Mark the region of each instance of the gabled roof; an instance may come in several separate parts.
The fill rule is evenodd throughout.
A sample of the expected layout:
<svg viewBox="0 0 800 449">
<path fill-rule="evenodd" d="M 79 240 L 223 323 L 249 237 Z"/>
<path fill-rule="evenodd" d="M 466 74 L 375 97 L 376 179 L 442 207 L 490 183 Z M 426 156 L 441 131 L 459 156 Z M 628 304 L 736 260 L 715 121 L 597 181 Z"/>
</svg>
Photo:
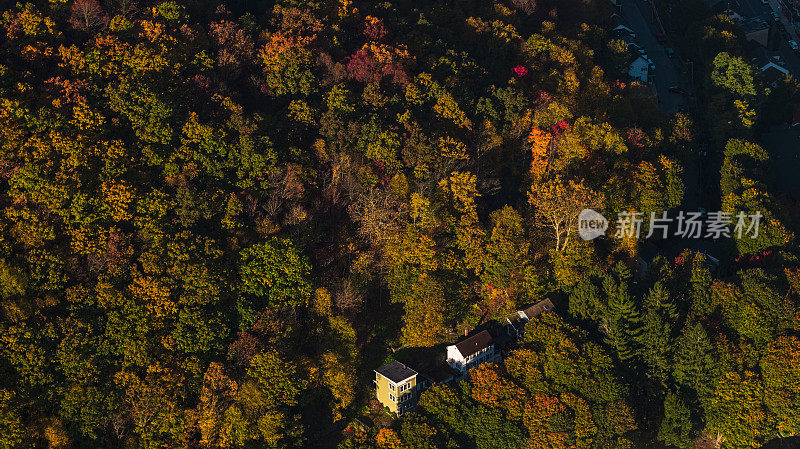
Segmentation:
<svg viewBox="0 0 800 449">
<path fill-rule="evenodd" d="M 790 73 L 787 69 L 775 62 L 770 62 L 759 69 L 763 72 L 764 72 L 770 69 L 773 69 L 778 71 L 786 75 Z"/>
<path fill-rule="evenodd" d="M 637 53 L 632 53 L 629 59 L 630 64 L 633 65 L 633 64 L 638 62 L 649 66 L 649 60 L 644 55 Z"/>
<path fill-rule="evenodd" d="M 620 27 L 610 30 L 608 34 L 609 38 L 614 39 L 626 40 L 627 39 L 636 39 L 636 34 L 626 27 L 620 25 Z"/>
<path fill-rule="evenodd" d="M 635 34 L 633 30 L 627 26 L 623 24 L 619 24 L 610 31 L 615 32 L 621 32 L 629 34 Z"/>
<path fill-rule="evenodd" d="M 374 370 L 394 383 L 398 383 L 403 381 L 418 374 L 416 371 L 397 361 L 393 361 Z"/>
<path fill-rule="evenodd" d="M 728 10 L 733 10 L 740 7 L 738 0 L 710 0 L 707 2 L 712 14 L 726 14 Z"/>
<path fill-rule="evenodd" d="M 619 14 L 615 13 L 612 13 L 609 19 L 610 25 L 609 29 L 614 29 L 620 26 L 623 26 L 627 28 L 625 19 Z"/>
<path fill-rule="evenodd" d="M 744 30 L 746 34 L 757 32 L 768 29 L 768 24 L 763 18 L 759 17 L 751 17 L 753 18 L 748 18 L 742 21 L 739 25 Z"/>
<path fill-rule="evenodd" d="M 548 298 L 547 298 L 519 312 L 520 316 L 522 316 L 528 321 L 538 316 L 546 311 L 552 310 L 554 307 L 552 301 Z"/>
<path fill-rule="evenodd" d="M 488 331 L 484 330 L 460 342 L 455 344 L 458 351 L 465 357 L 475 353 L 492 345 L 492 338 Z"/>
<path fill-rule="evenodd" d="M 520 310 L 507 317 L 507 322 L 517 330 L 521 330 L 527 322 L 547 311 L 553 310 L 554 306 L 552 302 L 548 297 L 522 310 Z"/>
<path fill-rule="evenodd" d="M 766 72 L 770 70 L 776 71 L 784 75 L 788 75 L 789 71 L 784 67 L 779 55 L 775 55 L 760 46 L 752 52 L 753 56 L 752 60 L 754 65 L 762 72 Z"/>
</svg>

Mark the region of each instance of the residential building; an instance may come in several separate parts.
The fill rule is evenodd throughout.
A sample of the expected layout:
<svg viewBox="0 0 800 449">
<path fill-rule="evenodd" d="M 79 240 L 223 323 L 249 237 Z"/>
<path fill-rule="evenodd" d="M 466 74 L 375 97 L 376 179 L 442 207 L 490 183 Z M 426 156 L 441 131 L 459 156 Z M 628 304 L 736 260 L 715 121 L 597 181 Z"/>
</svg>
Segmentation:
<svg viewBox="0 0 800 449">
<path fill-rule="evenodd" d="M 747 41 L 756 43 L 763 47 L 767 47 L 769 35 L 769 26 L 763 18 L 759 17 L 754 17 L 743 20 L 739 23 L 744 32 Z"/>
<path fill-rule="evenodd" d="M 632 79 L 637 79 L 647 84 L 648 80 L 650 67 L 650 62 L 646 57 L 639 54 L 634 54 L 630 63 L 628 74 Z"/>
<path fill-rule="evenodd" d="M 548 298 L 546 298 L 525 309 L 518 311 L 506 319 L 507 323 L 506 327 L 506 331 L 508 335 L 518 340 L 524 338 L 525 326 L 529 321 L 545 312 L 554 310 L 553 302 Z"/>
<path fill-rule="evenodd" d="M 778 81 L 783 79 L 790 74 L 779 55 L 771 55 L 765 48 L 758 48 L 753 51 L 753 63 L 760 71 L 765 82 L 774 86 Z"/>
<path fill-rule="evenodd" d="M 736 0 L 707 0 L 707 3 L 713 15 L 726 15 L 730 17 L 734 14 L 740 17 L 742 16 L 736 12 L 740 7 L 740 3 Z"/>
<path fill-rule="evenodd" d="M 397 361 L 393 361 L 374 370 L 375 374 L 376 393 L 378 401 L 392 412 L 400 416 L 411 409 L 416 405 L 417 396 L 417 379 L 418 373 L 414 370 Z"/>
<path fill-rule="evenodd" d="M 476 334 L 446 348 L 447 361 L 448 365 L 462 374 L 467 372 L 471 368 L 486 362 L 495 362 L 499 356 L 495 351 L 492 337 L 488 331 L 484 330 Z"/>
<path fill-rule="evenodd" d="M 623 17 L 620 14 L 614 13 L 609 18 L 610 23 L 608 24 L 609 36 L 614 39 L 622 39 L 627 37 L 634 38 L 636 37 L 635 33 L 627 24 Z"/>
</svg>

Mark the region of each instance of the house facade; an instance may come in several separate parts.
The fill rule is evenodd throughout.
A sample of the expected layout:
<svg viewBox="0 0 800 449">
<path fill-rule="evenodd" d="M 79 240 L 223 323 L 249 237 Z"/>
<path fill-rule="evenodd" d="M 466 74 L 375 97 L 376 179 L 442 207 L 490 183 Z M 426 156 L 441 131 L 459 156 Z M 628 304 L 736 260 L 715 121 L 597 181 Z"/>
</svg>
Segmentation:
<svg viewBox="0 0 800 449">
<path fill-rule="evenodd" d="M 488 331 L 484 330 L 456 344 L 447 347 L 446 358 L 447 364 L 452 368 L 462 374 L 466 373 L 470 369 L 483 363 L 496 361 L 500 355 L 495 352 L 495 346 L 492 338 Z"/>
<path fill-rule="evenodd" d="M 375 374 L 376 396 L 380 403 L 389 409 L 389 411 L 401 416 L 415 406 L 418 395 L 417 394 L 418 373 L 414 370 L 397 361 L 393 361 L 374 370 Z"/>
<path fill-rule="evenodd" d="M 649 62 L 644 56 L 640 55 L 635 55 L 630 63 L 628 74 L 632 79 L 636 79 L 646 83 L 648 82 L 649 72 Z"/>
</svg>

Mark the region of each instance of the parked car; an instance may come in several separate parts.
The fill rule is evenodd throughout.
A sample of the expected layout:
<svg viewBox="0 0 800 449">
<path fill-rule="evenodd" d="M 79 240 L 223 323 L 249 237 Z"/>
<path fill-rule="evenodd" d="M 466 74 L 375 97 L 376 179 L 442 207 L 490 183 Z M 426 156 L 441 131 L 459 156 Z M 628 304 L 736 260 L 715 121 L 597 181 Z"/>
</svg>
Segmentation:
<svg viewBox="0 0 800 449">
<path fill-rule="evenodd" d="M 669 92 L 677 94 L 682 94 L 680 95 L 686 94 L 686 91 L 682 88 L 678 86 L 670 86 L 668 89 Z"/>
<path fill-rule="evenodd" d="M 792 40 L 788 40 L 788 43 L 791 48 L 793 51 L 797 51 L 800 50 L 800 47 L 796 41 Z"/>
<path fill-rule="evenodd" d="M 674 51 L 671 47 L 667 47 L 665 50 L 667 56 L 671 57 L 673 56 L 675 52 Z"/>
<path fill-rule="evenodd" d="M 768 0 L 760 0 L 762 5 L 769 5 L 769 4 Z"/>
<path fill-rule="evenodd" d="M 773 20 L 780 23 L 780 17 L 778 13 L 776 12 L 772 12 L 772 16 Z"/>
</svg>

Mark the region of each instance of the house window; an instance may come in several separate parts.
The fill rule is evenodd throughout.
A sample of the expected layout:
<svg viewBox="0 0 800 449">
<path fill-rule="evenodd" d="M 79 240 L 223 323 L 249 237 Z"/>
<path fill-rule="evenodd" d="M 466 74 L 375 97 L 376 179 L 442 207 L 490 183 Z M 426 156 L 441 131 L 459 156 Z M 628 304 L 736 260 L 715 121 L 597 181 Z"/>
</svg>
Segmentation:
<svg viewBox="0 0 800 449">
<path fill-rule="evenodd" d="M 391 391 L 395 392 L 395 385 L 391 384 L 390 383 L 389 387 Z"/>
<path fill-rule="evenodd" d="M 391 394 L 389 394 L 389 397 L 390 401 L 395 402 L 395 396 Z"/>
</svg>

